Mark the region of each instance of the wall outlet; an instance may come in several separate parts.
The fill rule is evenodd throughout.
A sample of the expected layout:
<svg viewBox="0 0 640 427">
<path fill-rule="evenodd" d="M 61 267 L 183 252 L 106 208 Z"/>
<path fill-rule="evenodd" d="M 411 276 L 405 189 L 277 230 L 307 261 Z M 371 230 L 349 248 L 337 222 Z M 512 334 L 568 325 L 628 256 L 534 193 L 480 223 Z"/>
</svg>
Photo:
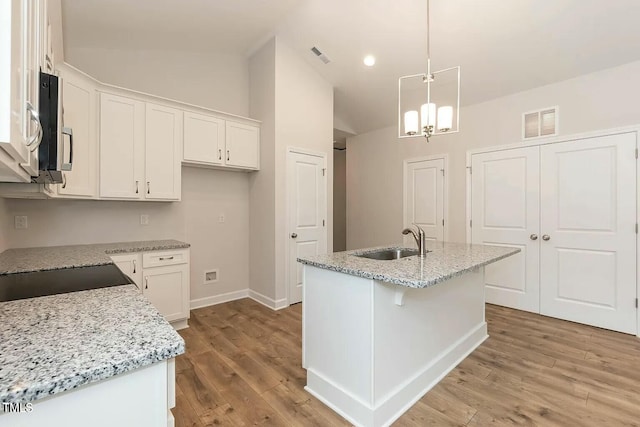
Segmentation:
<svg viewBox="0 0 640 427">
<path fill-rule="evenodd" d="M 15 216 L 14 221 L 15 219 L 15 229 L 27 229 L 28 227 L 28 217 L 26 216 Z"/>
<path fill-rule="evenodd" d="M 225 215 L 222 213 L 220 213 L 218 219 L 219 223 L 224 223 L 225 221 Z"/>
<path fill-rule="evenodd" d="M 205 271 L 204 274 L 204 285 L 209 284 L 217 282 L 219 277 L 219 270 L 217 269 L 212 269 L 214 270 Z"/>
<path fill-rule="evenodd" d="M 147 214 L 141 214 L 140 217 L 140 224 L 144 226 L 149 225 L 149 215 Z"/>
</svg>

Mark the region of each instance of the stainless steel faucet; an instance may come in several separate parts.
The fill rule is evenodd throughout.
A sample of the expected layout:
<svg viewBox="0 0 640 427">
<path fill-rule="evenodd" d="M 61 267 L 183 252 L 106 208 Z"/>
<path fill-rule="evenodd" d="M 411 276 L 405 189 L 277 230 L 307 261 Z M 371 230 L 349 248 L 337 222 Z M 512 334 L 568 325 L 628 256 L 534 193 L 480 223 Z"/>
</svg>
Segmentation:
<svg viewBox="0 0 640 427">
<path fill-rule="evenodd" d="M 425 257 L 427 252 L 426 247 L 426 235 L 424 231 L 421 227 L 414 223 L 413 225 L 417 228 L 417 232 L 410 228 L 405 228 L 402 232 L 403 235 L 412 234 L 417 244 L 420 257 L 423 258 Z"/>
</svg>

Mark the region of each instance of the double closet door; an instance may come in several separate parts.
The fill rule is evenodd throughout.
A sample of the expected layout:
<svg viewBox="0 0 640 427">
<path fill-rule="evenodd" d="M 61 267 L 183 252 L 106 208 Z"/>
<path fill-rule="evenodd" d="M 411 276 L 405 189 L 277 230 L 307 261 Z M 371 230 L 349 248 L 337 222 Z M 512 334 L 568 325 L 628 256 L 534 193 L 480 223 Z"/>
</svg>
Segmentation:
<svg viewBox="0 0 640 427">
<path fill-rule="evenodd" d="M 637 333 L 636 282 L 636 132 L 625 133 L 544 145 L 475 154 L 471 156 L 471 243 L 516 247 L 522 250 L 519 254 L 486 267 L 485 276 L 487 302 L 632 334 Z"/>
</svg>

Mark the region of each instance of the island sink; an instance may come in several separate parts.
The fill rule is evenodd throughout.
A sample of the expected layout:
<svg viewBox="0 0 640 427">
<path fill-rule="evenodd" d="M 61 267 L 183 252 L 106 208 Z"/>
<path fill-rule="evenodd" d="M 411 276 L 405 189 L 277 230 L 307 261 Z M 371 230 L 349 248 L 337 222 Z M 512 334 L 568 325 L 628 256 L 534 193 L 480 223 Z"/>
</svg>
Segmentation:
<svg viewBox="0 0 640 427">
<path fill-rule="evenodd" d="M 359 257 L 377 260 L 396 260 L 412 256 L 418 255 L 419 251 L 415 249 L 407 248 L 392 248 L 390 249 L 384 249 L 376 251 L 363 253 L 355 255 Z"/>
</svg>

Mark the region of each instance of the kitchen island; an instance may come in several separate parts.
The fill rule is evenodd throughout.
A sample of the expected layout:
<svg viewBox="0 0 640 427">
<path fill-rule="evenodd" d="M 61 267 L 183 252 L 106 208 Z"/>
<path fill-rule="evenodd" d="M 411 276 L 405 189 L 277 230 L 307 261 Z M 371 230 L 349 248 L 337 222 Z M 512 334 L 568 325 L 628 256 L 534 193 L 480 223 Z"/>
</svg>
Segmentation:
<svg viewBox="0 0 640 427">
<path fill-rule="evenodd" d="M 359 426 L 385 426 L 391 424 L 488 337 L 485 319 L 484 266 L 517 253 L 519 249 L 491 246 L 428 242 L 426 258 L 414 255 L 392 260 L 382 260 L 366 258 L 389 248 L 373 248 L 297 259 L 304 265 L 303 292 L 303 367 L 307 369 L 307 390 L 350 422 Z"/>
</svg>

